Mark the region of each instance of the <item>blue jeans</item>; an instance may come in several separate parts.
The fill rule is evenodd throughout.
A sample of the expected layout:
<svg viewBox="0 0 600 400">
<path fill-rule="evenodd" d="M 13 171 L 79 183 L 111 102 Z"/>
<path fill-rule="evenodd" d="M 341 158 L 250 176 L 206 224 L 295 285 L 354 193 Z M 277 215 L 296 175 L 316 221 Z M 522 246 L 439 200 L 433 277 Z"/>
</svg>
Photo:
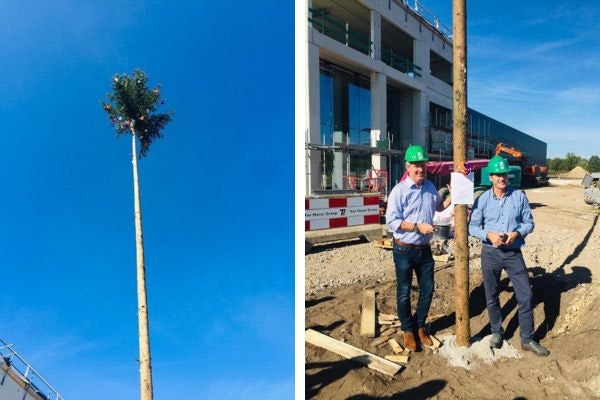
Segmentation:
<svg viewBox="0 0 600 400">
<path fill-rule="evenodd" d="M 484 245 L 481 252 L 481 262 L 487 308 L 489 316 L 492 334 L 501 332 L 502 326 L 502 315 L 499 300 L 499 282 L 502 269 L 505 269 L 513 286 L 517 301 L 518 307 L 518 315 L 521 341 L 527 341 L 533 338 L 534 330 L 534 325 L 532 305 L 532 292 L 528 275 L 521 251 L 519 250 L 510 250 Z"/>
<path fill-rule="evenodd" d="M 425 327 L 425 323 L 432 299 L 434 287 L 434 263 L 430 247 L 428 246 L 422 249 L 418 249 L 402 247 L 394 242 L 393 249 L 393 257 L 395 266 L 397 285 L 397 308 L 399 319 L 401 323 L 401 329 L 406 332 L 413 331 L 413 319 L 411 311 L 410 296 L 413 269 L 416 274 L 419 287 L 419 297 L 416 312 L 416 316 L 417 328 Z"/>
</svg>

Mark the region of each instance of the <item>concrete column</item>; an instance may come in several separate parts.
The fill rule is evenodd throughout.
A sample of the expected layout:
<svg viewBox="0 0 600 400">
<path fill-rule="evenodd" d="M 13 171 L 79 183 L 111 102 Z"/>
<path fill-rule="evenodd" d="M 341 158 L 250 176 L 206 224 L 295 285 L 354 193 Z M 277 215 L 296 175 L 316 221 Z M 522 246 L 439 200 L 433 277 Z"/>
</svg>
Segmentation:
<svg viewBox="0 0 600 400">
<path fill-rule="evenodd" d="M 349 158 L 348 154 L 340 151 L 335 151 L 333 157 L 332 187 L 332 189 L 344 189 L 344 171 L 349 171 Z M 333 135 L 334 137 L 334 143 L 345 143 L 346 141 L 343 136 L 345 136 L 343 131 L 334 131 Z"/>
<path fill-rule="evenodd" d="M 421 69 L 422 79 L 429 79 L 430 70 L 429 61 L 430 59 L 429 46 L 425 44 L 429 43 L 424 40 L 413 40 L 413 63 L 422 68 Z"/>
<path fill-rule="evenodd" d="M 404 149 L 410 145 L 415 143 L 414 134 L 415 130 L 414 115 L 414 109 L 417 105 L 414 101 L 413 94 L 413 90 L 403 90 L 402 93 L 401 124 L 401 148 L 405 148 Z"/>
<path fill-rule="evenodd" d="M 308 47 L 308 54 L 306 67 L 307 85 L 308 94 L 306 100 L 307 119 L 308 133 L 306 139 L 309 143 L 316 144 L 320 144 L 320 87 L 319 83 L 320 79 L 319 62 L 319 47 L 311 43 L 307 43 Z M 320 164 L 321 154 L 321 150 L 308 150 L 306 165 L 306 194 L 310 195 L 312 191 L 321 189 L 321 176 L 319 168 Z"/>
<path fill-rule="evenodd" d="M 376 147 L 377 140 L 387 139 L 387 99 L 386 95 L 387 79 L 384 74 L 377 72 L 372 72 L 370 76 L 371 106 L 371 147 Z M 386 168 L 386 157 L 384 156 L 374 154 L 372 157 L 372 166 L 377 169 Z"/>
<path fill-rule="evenodd" d="M 372 52 L 371 57 L 380 61 L 381 57 L 381 14 L 374 10 L 370 10 L 370 33 L 372 44 Z"/>
<path fill-rule="evenodd" d="M 427 135 L 427 131 L 429 126 L 429 108 L 427 102 L 427 98 L 424 92 L 420 91 L 415 91 L 413 94 L 413 129 L 412 144 L 416 144 L 424 146 L 426 149 L 429 144 L 429 139 Z"/>
</svg>

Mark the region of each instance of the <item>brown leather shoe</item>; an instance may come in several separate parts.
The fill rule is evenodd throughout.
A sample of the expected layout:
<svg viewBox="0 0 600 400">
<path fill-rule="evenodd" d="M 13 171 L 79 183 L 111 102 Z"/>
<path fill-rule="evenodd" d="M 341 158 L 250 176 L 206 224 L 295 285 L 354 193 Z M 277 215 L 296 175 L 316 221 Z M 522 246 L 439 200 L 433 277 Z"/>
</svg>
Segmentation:
<svg viewBox="0 0 600 400">
<path fill-rule="evenodd" d="M 427 335 L 425 328 L 420 328 L 419 327 L 418 332 L 419 339 L 422 345 L 429 346 L 433 346 L 433 342 L 429 336 L 430 335 Z"/>
<path fill-rule="evenodd" d="M 407 348 L 412 351 L 415 352 L 417 351 L 417 346 L 414 334 L 412 331 L 406 331 L 408 332 L 404 332 L 404 344 L 405 348 Z"/>
</svg>

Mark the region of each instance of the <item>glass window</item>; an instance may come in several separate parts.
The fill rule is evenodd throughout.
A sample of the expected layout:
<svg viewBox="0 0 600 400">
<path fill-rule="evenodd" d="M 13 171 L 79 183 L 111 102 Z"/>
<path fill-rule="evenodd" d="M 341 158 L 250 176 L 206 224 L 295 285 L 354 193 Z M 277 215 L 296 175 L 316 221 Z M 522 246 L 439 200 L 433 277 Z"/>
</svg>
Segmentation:
<svg viewBox="0 0 600 400">
<path fill-rule="evenodd" d="M 366 77 L 325 61 L 321 59 L 320 72 L 320 108 L 321 130 L 320 134 L 321 144 L 326 145 L 344 144 L 371 147 L 371 105 L 370 80 Z M 371 158 L 370 154 L 342 153 L 337 151 L 323 156 L 321 173 L 331 178 L 333 188 L 339 186 L 338 182 L 345 176 L 362 176 L 371 166 Z"/>
<path fill-rule="evenodd" d="M 370 126 L 371 124 L 371 104 L 369 81 L 361 76 L 357 76 L 354 83 L 350 83 L 348 88 L 349 114 L 349 143 L 361 145 L 370 146 L 371 142 Z"/>
<path fill-rule="evenodd" d="M 371 107 L 370 80 L 360 74 L 351 72 L 327 62 L 321 61 L 320 78 L 320 101 L 321 135 L 322 144 L 331 145 L 340 142 L 346 144 L 353 144 L 371 146 L 371 135 L 370 131 L 371 119 Z M 335 135 L 336 131 L 340 135 Z"/>
</svg>

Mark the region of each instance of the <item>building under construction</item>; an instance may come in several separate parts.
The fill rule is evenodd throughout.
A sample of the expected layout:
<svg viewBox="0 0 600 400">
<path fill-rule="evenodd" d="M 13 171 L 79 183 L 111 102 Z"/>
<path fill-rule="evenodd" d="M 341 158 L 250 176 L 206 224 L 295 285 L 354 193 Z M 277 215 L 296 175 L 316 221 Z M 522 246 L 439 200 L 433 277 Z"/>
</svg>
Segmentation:
<svg viewBox="0 0 600 400">
<path fill-rule="evenodd" d="M 307 30 L 306 43 L 308 54 L 305 73 L 308 81 L 305 148 L 306 160 L 306 195 L 333 190 L 364 189 L 364 184 L 379 191 L 385 191 L 402 176 L 404 169 L 404 151 L 410 144 L 421 144 L 428 150 L 430 160 L 452 160 L 452 31 L 419 1 L 387 0 L 309 0 L 306 15 Z M 499 144 L 520 149 L 529 164 L 546 165 L 546 143 L 469 108 L 467 134 L 468 158 L 490 158 Z"/>
<path fill-rule="evenodd" d="M 0 339 L 0 400 L 64 400 L 60 393 L 41 376 L 14 348 L 12 344 L 9 344 Z"/>
</svg>

